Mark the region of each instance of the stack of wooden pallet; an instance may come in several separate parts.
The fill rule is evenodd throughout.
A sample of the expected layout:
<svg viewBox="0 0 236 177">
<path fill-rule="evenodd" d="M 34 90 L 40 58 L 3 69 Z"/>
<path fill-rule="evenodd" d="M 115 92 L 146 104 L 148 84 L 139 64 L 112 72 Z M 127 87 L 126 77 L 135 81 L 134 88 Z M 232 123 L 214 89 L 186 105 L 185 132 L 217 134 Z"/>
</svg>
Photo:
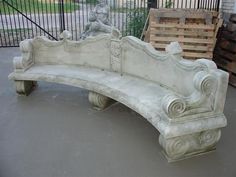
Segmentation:
<svg viewBox="0 0 236 177">
<path fill-rule="evenodd" d="M 219 67 L 224 70 L 228 71 L 230 75 L 229 79 L 229 83 L 234 86 L 236 86 L 236 14 L 232 14 L 230 17 L 229 21 L 230 21 L 227 25 L 221 32 L 218 38 L 218 41 L 216 47 L 214 51 L 214 60 L 218 66 Z"/>
<path fill-rule="evenodd" d="M 216 35 L 218 27 L 222 25 L 222 20 L 218 21 L 218 13 L 209 11 L 202 10 L 184 9 L 150 9 L 148 20 L 146 24 L 147 28 L 143 33 L 144 37 L 144 41 L 149 42 L 158 50 L 164 50 L 167 44 L 173 41 L 178 41 L 183 49 L 183 57 L 188 59 L 192 59 L 203 58 L 212 59 L 213 55 L 213 52 L 216 40 Z"/>
</svg>

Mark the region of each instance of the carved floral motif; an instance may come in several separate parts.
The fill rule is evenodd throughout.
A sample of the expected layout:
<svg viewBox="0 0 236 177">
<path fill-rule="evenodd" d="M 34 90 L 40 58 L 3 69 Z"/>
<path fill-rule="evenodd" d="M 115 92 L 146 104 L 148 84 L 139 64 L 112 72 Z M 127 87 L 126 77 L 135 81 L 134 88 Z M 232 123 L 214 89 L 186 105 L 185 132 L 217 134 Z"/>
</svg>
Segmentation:
<svg viewBox="0 0 236 177">
<path fill-rule="evenodd" d="M 120 60 L 121 54 L 121 50 L 120 41 L 115 40 L 111 40 L 111 45 L 110 49 L 111 53 L 111 68 L 113 71 L 120 72 L 121 70 L 121 58 Z"/>
<path fill-rule="evenodd" d="M 121 49 L 120 42 L 118 41 L 111 41 L 111 54 L 115 57 L 119 57 L 119 56 L 121 53 Z"/>
</svg>

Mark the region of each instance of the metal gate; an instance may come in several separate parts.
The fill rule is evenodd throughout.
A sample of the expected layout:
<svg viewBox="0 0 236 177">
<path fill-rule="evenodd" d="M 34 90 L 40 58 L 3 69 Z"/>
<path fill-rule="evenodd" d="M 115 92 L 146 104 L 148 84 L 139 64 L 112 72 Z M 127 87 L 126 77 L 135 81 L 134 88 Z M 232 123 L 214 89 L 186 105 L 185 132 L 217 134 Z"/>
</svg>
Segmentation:
<svg viewBox="0 0 236 177">
<path fill-rule="evenodd" d="M 88 21 L 89 13 L 95 6 L 99 0 L 0 0 L 0 47 L 12 47 L 19 46 L 19 42 L 27 38 L 31 38 L 40 35 L 44 35 L 53 40 L 59 40 L 59 35 L 64 29 L 69 30 L 72 34 L 72 40 L 79 40 L 80 35 L 83 31 L 85 26 Z M 121 31 L 123 36 L 127 35 L 131 35 L 139 37 L 143 27 L 150 7 L 157 8 L 192 8 L 196 9 L 200 8 L 219 11 L 219 0 L 105 0 L 110 7 L 110 19 L 113 25 Z"/>
</svg>

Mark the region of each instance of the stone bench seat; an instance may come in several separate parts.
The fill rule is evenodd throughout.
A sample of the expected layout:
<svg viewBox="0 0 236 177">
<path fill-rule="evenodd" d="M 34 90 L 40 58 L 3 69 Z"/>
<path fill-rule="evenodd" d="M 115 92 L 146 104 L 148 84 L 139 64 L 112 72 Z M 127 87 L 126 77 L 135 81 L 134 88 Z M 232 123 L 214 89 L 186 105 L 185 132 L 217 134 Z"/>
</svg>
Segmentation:
<svg viewBox="0 0 236 177">
<path fill-rule="evenodd" d="M 127 106 L 136 111 L 144 117 L 150 122 L 157 128 L 162 128 L 165 135 L 166 136 L 183 135 L 186 128 L 183 129 L 179 128 L 180 125 L 175 126 L 175 122 L 172 126 L 169 125 L 172 130 L 176 129 L 176 132 L 171 131 L 169 132 L 167 128 L 163 128 L 160 125 L 167 123 L 164 121 L 160 124 L 161 114 L 163 111 L 161 103 L 163 97 L 171 93 L 171 90 L 160 86 L 159 84 L 152 82 L 139 78 L 126 75 L 121 76 L 120 74 L 99 69 L 93 68 L 87 68 L 78 66 L 58 65 L 35 65 L 23 73 L 13 73 L 9 75 L 9 78 L 13 80 L 38 81 L 42 81 L 53 82 L 83 88 L 104 95 L 113 99 Z M 195 122 L 190 122 L 189 127 L 193 132 L 193 128 L 197 130 L 199 124 L 199 120 Z M 214 117 L 215 124 L 221 124 L 221 121 L 217 122 L 217 119 Z M 207 124 L 210 121 L 204 121 L 204 119 L 201 123 Z M 185 130 L 182 133 L 181 130 Z M 183 126 L 187 127 L 186 125 Z"/>
<path fill-rule="evenodd" d="M 216 144 L 220 138 L 221 133 L 220 128 L 226 126 L 226 119 L 223 112 L 228 80 L 228 74 L 216 68 L 214 62 L 202 59 L 194 61 L 195 62 L 182 59 L 180 49 L 176 43 L 169 45 L 166 50 L 167 52 L 159 52 L 154 50 L 150 45 L 139 40 L 133 37 L 125 37 L 121 39 L 117 36 L 113 35 L 101 35 L 101 36 L 89 38 L 83 41 L 72 41 L 65 37 L 62 41 L 51 41 L 44 37 L 40 37 L 23 41 L 20 46 L 22 53 L 22 57 L 17 57 L 13 60 L 15 71 L 9 75 L 9 79 L 14 80 L 16 84 L 16 91 L 20 94 L 28 95 L 38 80 L 42 81 L 58 83 L 83 88 L 89 90 L 89 101 L 98 109 L 103 109 L 111 104 L 115 101 L 122 103 L 140 114 L 150 122 L 160 133 L 159 141 L 165 155 L 169 161 L 175 161 L 183 159 L 199 154 L 214 150 Z"/>
<path fill-rule="evenodd" d="M 12 73 L 9 78 L 14 80 L 45 81 L 59 83 L 79 87 L 93 91 L 101 94 L 111 98 L 120 102 L 135 110 L 140 110 L 139 113 L 151 121 L 155 122 L 158 117 L 159 112 L 158 107 L 160 107 L 161 100 L 168 92 L 167 90 L 155 83 L 143 79 L 130 76 L 126 75 L 121 76 L 120 74 L 99 69 L 93 68 L 87 68 L 78 66 L 58 65 L 35 65 L 23 73 L 17 74 Z M 141 110 L 146 110 L 145 112 Z"/>
</svg>

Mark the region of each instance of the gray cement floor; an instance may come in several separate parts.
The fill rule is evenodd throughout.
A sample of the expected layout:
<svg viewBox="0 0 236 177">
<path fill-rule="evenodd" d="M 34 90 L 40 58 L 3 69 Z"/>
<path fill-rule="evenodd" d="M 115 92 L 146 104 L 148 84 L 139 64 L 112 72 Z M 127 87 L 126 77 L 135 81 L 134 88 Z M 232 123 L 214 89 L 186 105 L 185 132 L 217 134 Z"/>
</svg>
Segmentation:
<svg viewBox="0 0 236 177">
<path fill-rule="evenodd" d="M 88 92 L 82 89 L 49 83 L 39 83 L 39 87 L 28 97 L 21 97 L 16 95 L 13 86 L 13 82 L 7 80 L 7 76 L 12 70 L 12 57 L 20 54 L 18 48 L 0 48 L 0 177 L 236 177 L 236 113 L 236 88 L 229 86 L 225 110 L 225 114 L 228 119 L 228 126 L 222 130 L 222 137 L 215 152 L 178 162 L 169 164 L 161 153 L 161 149 L 158 143 L 158 131 L 139 115 L 128 108 L 121 104 L 117 104 L 104 111 L 100 112 L 94 111 L 90 106 L 87 99 Z"/>
</svg>

